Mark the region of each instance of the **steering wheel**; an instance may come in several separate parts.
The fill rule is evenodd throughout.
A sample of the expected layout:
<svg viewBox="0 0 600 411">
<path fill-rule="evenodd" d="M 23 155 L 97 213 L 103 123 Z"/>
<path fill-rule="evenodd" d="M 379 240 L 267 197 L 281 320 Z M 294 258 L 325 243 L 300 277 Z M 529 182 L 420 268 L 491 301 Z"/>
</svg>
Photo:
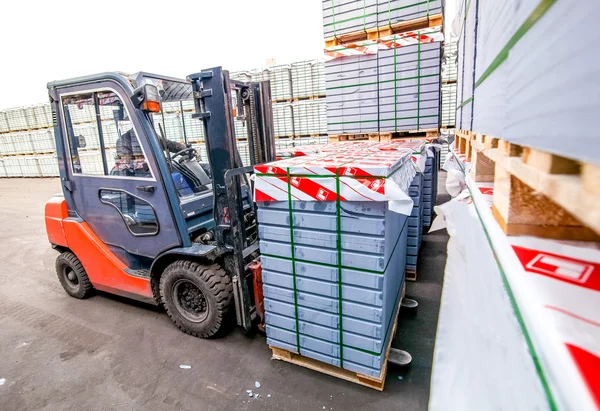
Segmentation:
<svg viewBox="0 0 600 411">
<path fill-rule="evenodd" d="M 190 153 L 190 160 L 193 156 L 192 152 L 195 152 L 195 150 L 193 147 L 189 147 L 187 148 L 182 150 L 172 155 L 171 158 L 173 160 L 178 157 L 188 152 Z"/>
</svg>

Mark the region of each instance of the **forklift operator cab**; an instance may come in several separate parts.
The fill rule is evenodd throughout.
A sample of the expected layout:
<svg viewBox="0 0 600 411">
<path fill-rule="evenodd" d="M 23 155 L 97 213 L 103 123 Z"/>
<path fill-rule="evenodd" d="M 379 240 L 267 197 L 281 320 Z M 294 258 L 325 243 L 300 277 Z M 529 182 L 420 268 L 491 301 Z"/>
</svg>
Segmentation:
<svg viewBox="0 0 600 411">
<path fill-rule="evenodd" d="M 190 76 L 185 80 L 144 73 L 132 75 L 108 73 L 48 83 L 63 194 L 52 198 L 46 205 L 46 224 L 49 242 L 61 253 L 56 262 L 57 275 L 66 292 L 75 298 L 86 298 L 96 289 L 164 306 L 172 321 L 186 333 L 205 338 L 216 336 L 223 331 L 234 308 L 237 324 L 249 329 L 256 314 L 252 292 L 252 273 L 248 268 L 258 257 L 257 222 L 248 175 L 253 167 L 243 167 L 237 148 L 234 130 L 233 101 L 247 127 L 251 164 L 271 161 L 275 158 L 269 82 L 243 83 L 230 80 L 228 72 L 216 67 Z M 189 145 L 167 139 L 160 121 L 164 119 L 163 105 L 170 102 L 194 102 L 193 122 L 198 122 L 204 133 L 208 164 L 199 164 L 196 150 Z"/>
</svg>

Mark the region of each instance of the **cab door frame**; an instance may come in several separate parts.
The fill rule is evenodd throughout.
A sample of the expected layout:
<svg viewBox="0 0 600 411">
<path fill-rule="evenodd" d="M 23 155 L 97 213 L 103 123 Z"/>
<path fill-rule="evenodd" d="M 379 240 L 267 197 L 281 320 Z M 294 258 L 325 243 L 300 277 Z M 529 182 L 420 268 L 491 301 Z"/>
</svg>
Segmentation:
<svg viewBox="0 0 600 411">
<path fill-rule="evenodd" d="M 142 197 L 143 193 L 132 190 L 131 186 L 150 182 L 156 185 L 155 197 L 164 196 L 157 216 L 160 226 L 159 233 L 169 227 L 170 234 L 165 244 L 159 244 L 152 250 L 147 248 L 143 250 L 131 245 L 140 240 L 132 235 L 130 241 L 117 241 L 122 244 L 110 244 L 122 247 L 131 254 L 154 258 L 167 250 L 178 247 L 191 245 L 178 199 L 163 152 L 160 148 L 147 114 L 133 107 L 129 98 L 134 93 L 131 85 L 124 77 L 117 74 L 110 73 L 102 75 L 98 75 L 48 84 L 52 104 L 57 151 L 61 179 L 63 184 L 63 190 L 71 216 L 85 219 L 84 212 L 78 209 L 76 190 L 85 190 L 85 181 L 91 182 L 96 178 L 103 188 L 123 189 L 126 185 L 130 194 Z M 97 90 L 113 91 L 126 107 L 134 129 L 142 147 L 153 178 L 134 178 L 108 175 L 98 176 L 79 175 L 73 171 L 66 121 L 62 105 L 62 97 L 73 93 L 78 94 L 91 93 Z M 110 207 L 103 203 L 108 213 Z M 121 215 L 119 221 L 124 225 Z M 129 180 L 129 184 L 122 183 Z M 91 199 L 95 196 L 87 196 Z M 81 196 L 78 202 L 82 202 Z"/>
</svg>

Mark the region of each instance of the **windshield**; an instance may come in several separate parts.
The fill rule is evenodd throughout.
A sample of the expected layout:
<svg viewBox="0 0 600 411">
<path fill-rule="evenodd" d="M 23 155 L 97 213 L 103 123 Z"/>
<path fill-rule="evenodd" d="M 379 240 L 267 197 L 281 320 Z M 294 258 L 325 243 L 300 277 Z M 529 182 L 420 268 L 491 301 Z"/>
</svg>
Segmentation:
<svg viewBox="0 0 600 411">
<path fill-rule="evenodd" d="M 195 111 L 192 87 L 188 81 L 145 74 L 138 77 L 137 86 L 150 83 L 157 87 L 161 96 L 161 112 L 152 114 L 154 128 L 157 135 L 162 136 L 171 141 L 192 145 L 198 154 L 200 162 L 208 162 L 202 120 L 191 118 Z M 247 126 L 244 118 L 236 116 L 234 111 L 234 125 L 238 149 L 244 165 L 249 165 L 249 154 L 247 140 Z M 232 107 L 236 107 L 237 103 L 232 100 Z"/>
</svg>

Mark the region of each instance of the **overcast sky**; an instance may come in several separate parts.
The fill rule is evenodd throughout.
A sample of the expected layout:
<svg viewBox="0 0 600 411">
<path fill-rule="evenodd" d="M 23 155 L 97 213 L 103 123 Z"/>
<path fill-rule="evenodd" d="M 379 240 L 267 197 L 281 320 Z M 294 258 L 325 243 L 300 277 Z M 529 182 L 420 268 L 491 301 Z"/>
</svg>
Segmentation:
<svg viewBox="0 0 600 411">
<path fill-rule="evenodd" d="M 0 109 L 33 104 L 47 101 L 46 82 L 105 71 L 121 71 L 130 72 L 145 71 L 178 77 L 182 77 L 205 68 L 219 65 L 231 71 L 264 67 L 268 58 L 275 58 L 279 65 L 322 57 L 323 51 L 321 0 L 183 0 L 155 1 L 105 0 L 92 2 L 79 0 L 25 1 L 4 1 L 0 21 L 2 89 L 0 93 Z M 454 16 L 454 0 L 446 0 L 447 15 L 446 27 Z"/>
</svg>

